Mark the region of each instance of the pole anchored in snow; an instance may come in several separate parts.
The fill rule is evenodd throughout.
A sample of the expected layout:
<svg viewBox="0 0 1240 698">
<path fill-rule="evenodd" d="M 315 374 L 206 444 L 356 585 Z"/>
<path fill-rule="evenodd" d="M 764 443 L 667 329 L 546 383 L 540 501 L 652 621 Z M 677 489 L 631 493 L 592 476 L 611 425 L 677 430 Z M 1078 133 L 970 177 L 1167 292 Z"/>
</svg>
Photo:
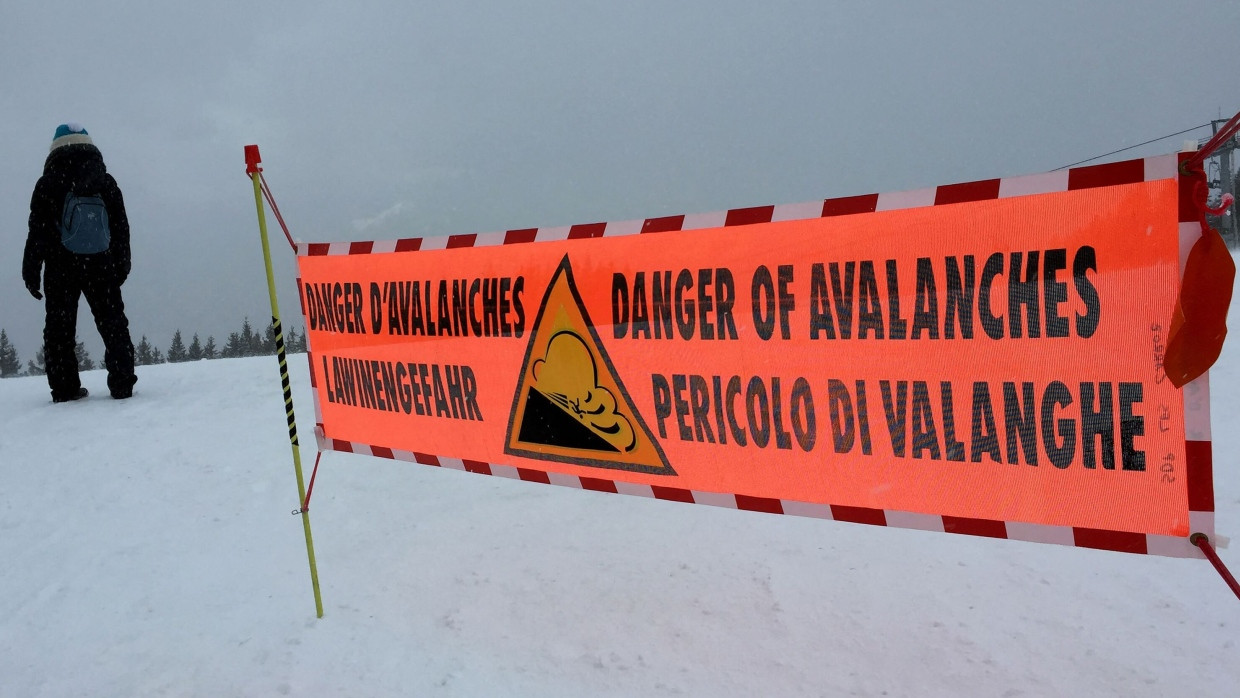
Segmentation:
<svg viewBox="0 0 1240 698">
<path fill-rule="evenodd" d="M 1240 598 L 1240 584 L 1227 568 L 1212 546 L 1207 535 L 1200 533 L 1193 533 L 1189 539 L 1191 543 L 1201 549 L 1231 590 Z"/>
<path fill-rule="evenodd" d="M 261 157 L 257 145 L 246 145 L 244 149 L 246 162 L 246 171 L 253 183 L 259 226 L 270 300 L 274 333 L 289 430 L 289 436 L 298 490 L 298 502 L 306 502 L 306 494 L 300 457 L 293 403 L 287 365 L 287 360 L 281 324 L 263 204 L 264 193 L 261 181 Z M 304 505 L 299 512 L 302 519 L 317 615 L 320 619 L 324 615 L 308 511 Z"/>
</svg>

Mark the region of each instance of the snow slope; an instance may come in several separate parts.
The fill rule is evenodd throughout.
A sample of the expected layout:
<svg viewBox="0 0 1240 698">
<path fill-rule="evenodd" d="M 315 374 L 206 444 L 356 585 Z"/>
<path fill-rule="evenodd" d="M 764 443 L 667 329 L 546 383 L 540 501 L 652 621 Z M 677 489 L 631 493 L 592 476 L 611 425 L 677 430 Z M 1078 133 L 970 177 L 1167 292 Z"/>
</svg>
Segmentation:
<svg viewBox="0 0 1240 698">
<path fill-rule="evenodd" d="M 325 453 L 310 507 L 326 615 L 315 619 L 295 483 L 274 357 L 142 367 L 135 400 L 111 401 L 101 370 L 84 374 L 84 383 L 99 396 L 54 406 L 40 377 L 0 380 L 0 696 L 1164 696 L 1240 696 L 1240 603 L 1207 563 L 776 516 L 560 488 L 345 454 Z M 1240 431 L 1229 427 L 1240 404 L 1240 351 L 1234 338 L 1213 374 L 1216 494 L 1219 533 L 1240 533 Z M 293 385 L 304 432 L 312 414 L 305 357 L 292 358 Z M 1239 572 L 1236 548 L 1220 553 Z M 302 450 L 308 478 L 313 444 Z"/>
</svg>

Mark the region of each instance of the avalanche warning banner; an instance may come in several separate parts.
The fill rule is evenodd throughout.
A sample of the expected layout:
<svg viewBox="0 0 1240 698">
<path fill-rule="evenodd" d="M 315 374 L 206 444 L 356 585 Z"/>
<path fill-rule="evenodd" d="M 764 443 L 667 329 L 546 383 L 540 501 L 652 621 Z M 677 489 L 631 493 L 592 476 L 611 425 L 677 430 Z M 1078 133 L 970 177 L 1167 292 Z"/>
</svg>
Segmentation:
<svg viewBox="0 0 1240 698">
<path fill-rule="evenodd" d="M 1199 556 L 1189 532 L 1214 533 L 1206 377 L 1179 391 L 1166 378 L 1161 365 L 1184 257 L 1199 231 L 1190 212 L 1183 215 L 1175 155 L 1019 178 L 943 186 L 927 190 L 623 222 L 449 237 L 299 245 L 299 288 L 307 325 L 320 447 L 596 490 L 875 524 L 1178 556 Z"/>
</svg>

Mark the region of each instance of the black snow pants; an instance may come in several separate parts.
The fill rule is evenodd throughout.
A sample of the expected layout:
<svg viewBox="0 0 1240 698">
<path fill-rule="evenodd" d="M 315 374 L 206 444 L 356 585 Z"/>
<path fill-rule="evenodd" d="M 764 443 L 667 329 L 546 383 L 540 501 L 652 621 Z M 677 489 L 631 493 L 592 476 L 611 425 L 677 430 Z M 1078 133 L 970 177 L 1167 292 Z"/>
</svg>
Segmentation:
<svg viewBox="0 0 1240 698">
<path fill-rule="evenodd" d="M 104 363 L 108 374 L 107 383 L 112 394 L 128 396 L 135 381 L 135 355 L 120 289 L 110 274 L 97 272 L 84 266 L 69 262 L 65 264 L 49 264 L 44 275 L 44 283 L 46 318 L 44 333 L 44 346 L 46 374 L 53 399 L 73 398 L 81 386 L 75 349 L 78 299 L 84 294 L 105 347 Z"/>
</svg>

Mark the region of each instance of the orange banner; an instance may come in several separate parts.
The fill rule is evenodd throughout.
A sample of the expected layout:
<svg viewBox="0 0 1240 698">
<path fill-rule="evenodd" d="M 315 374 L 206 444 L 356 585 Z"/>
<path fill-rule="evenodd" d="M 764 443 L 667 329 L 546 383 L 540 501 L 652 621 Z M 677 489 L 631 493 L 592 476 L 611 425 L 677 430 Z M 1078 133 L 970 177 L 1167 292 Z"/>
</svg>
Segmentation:
<svg viewBox="0 0 1240 698">
<path fill-rule="evenodd" d="M 1183 396 L 1163 374 L 1160 359 L 1179 281 L 1178 184 L 1172 179 L 870 213 L 639 235 L 404 252 L 302 255 L 300 282 L 323 432 L 330 439 L 543 471 L 705 492 L 992 520 L 1181 536 L 1189 527 Z"/>
</svg>

